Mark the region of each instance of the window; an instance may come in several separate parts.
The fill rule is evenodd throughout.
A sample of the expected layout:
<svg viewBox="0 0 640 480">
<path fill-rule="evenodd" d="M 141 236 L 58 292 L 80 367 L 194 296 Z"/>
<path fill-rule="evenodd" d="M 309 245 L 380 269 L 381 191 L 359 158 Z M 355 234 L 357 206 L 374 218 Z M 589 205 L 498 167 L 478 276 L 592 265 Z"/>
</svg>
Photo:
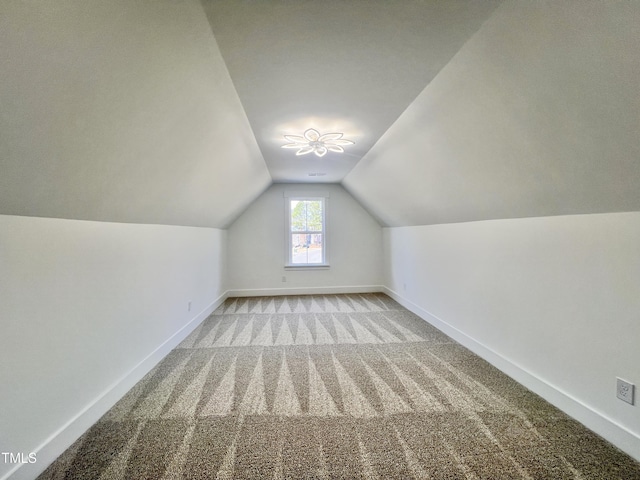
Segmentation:
<svg viewBox="0 0 640 480">
<path fill-rule="evenodd" d="M 319 197 L 317 198 L 286 198 L 287 212 L 287 229 L 288 243 L 287 266 L 326 266 L 326 253 L 325 198 Z"/>
</svg>

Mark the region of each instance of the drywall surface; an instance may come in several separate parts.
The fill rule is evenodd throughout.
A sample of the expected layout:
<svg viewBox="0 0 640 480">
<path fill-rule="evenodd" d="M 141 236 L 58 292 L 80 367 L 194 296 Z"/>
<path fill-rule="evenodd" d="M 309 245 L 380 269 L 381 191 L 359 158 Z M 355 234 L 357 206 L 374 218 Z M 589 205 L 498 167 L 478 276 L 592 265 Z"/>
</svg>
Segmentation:
<svg viewBox="0 0 640 480">
<path fill-rule="evenodd" d="M 409 1 L 370 0 L 364 1 L 329 0 L 296 2 L 281 1 L 202 0 L 204 9 L 272 176 L 275 182 L 339 182 L 373 145 L 428 83 L 500 4 L 501 0 Z M 299 134 L 313 127 L 320 132 L 341 132 L 356 144 L 347 146 L 344 156 L 330 151 L 317 163 L 306 157 L 295 156 L 295 151 L 282 152 L 283 134 Z M 325 175 L 318 177 L 307 176 L 311 169 L 320 168 Z"/>
<path fill-rule="evenodd" d="M 229 250 L 228 265 L 228 276 L 231 293 L 238 290 L 249 290 L 256 294 L 263 293 L 277 293 L 282 290 L 299 289 L 299 293 L 310 293 L 309 288 L 336 287 L 380 286 L 382 279 L 382 228 L 340 185 L 332 184 L 317 185 L 305 184 L 274 184 L 247 209 L 228 229 Z M 329 196 L 327 207 L 327 253 L 330 269 L 286 270 L 285 193 L 301 196 Z M 284 275 L 286 282 L 282 281 Z"/>
<path fill-rule="evenodd" d="M 26 467 L 44 468 L 47 457 L 38 449 L 54 439 L 60 430 L 111 389 L 151 354 L 186 327 L 224 293 L 223 283 L 226 231 L 207 228 L 125 224 L 0 215 L 0 383 L 2 390 L 0 401 L 0 452 L 26 453 L 36 452 L 38 463 Z M 16 465 L 0 462 L 0 478 Z"/>
<path fill-rule="evenodd" d="M 62 2 L 27 2 L 12 0 L 0 2 L 0 63 L 2 70 L 0 93 L 0 213 L 4 214 L 122 222 L 224 227 L 270 184 L 271 179 L 199 1 L 70 0 Z"/>
<path fill-rule="evenodd" d="M 633 406 L 616 399 L 616 376 L 640 386 L 640 351 L 638 344 L 640 331 L 640 212 L 564 216 L 383 229 L 385 256 L 385 285 L 407 300 L 445 324 L 451 332 L 458 332 L 557 390 L 611 423 L 603 426 L 594 421 L 587 425 L 636 457 L 640 458 L 640 404 Z M 612 424 L 618 425 L 630 435 L 622 435 Z"/>
<path fill-rule="evenodd" d="M 505 1 L 414 101 L 343 181 L 345 188 L 387 226 L 423 225 L 492 219 L 640 210 L 640 96 L 637 89 L 640 76 L 640 2 L 588 0 L 582 1 Z"/>
</svg>

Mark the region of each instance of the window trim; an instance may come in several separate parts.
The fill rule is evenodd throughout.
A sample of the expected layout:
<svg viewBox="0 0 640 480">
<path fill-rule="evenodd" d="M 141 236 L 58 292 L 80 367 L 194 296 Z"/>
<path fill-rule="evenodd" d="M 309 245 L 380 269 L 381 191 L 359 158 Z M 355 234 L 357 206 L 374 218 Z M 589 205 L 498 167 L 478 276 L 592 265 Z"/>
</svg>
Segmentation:
<svg viewBox="0 0 640 480">
<path fill-rule="evenodd" d="M 294 270 L 320 270 L 329 268 L 327 233 L 328 205 L 329 196 L 320 194 L 311 195 L 302 193 L 290 194 L 284 192 L 285 228 L 285 259 L 284 268 Z M 295 200 L 300 201 L 322 201 L 322 233 L 323 263 L 315 263 L 311 264 L 307 263 L 292 263 L 292 235 L 296 233 L 300 233 L 304 234 L 306 232 L 291 232 L 291 201 Z"/>
</svg>

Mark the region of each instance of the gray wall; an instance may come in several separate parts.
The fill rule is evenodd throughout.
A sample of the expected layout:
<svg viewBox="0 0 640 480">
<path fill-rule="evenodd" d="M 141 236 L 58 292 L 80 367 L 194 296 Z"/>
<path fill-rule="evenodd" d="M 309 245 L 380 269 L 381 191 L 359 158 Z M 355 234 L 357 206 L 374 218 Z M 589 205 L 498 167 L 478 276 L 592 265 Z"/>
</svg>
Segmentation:
<svg viewBox="0 0 640 480">
<path fill-rule="evenodd" d="M 636 346 L 640 337 L 640 212 L 607 214 L 561 216 L 384 229 L 385 261 L 385 284 L 407 306 L 469 347 L 636 458 L 640 458 L 640 418 L 637 404 L 633 406 L 616 399 L 616 376 L 640 386 L 640 352 Z"/>
<path fill-rule="evenodd" d="M 360 287 L 377 286 L 382 285 L 382 228 L 340 185 L 274 184 L 247 209 L 229 228 L 229 287 L 234 293 L 247 294 L 266 294 L 287 291 L 302 293 L 325 291 L 339 292 L 341 287 L 346 287 L 346 291 L 354 291 Z M 284 192 L 313 196 L 329 195 L 327 211 L 327 245 L 330 268 L 321 270 L 288 270 L 284 269 L 286 245 Z M 282 282 L 282 276 L 286 276 L 288 282 Z"/>
<path fill-rule="evenodd" d="M 0 382 L 3 386 L 0 413 L 0 452 L 37 452 L 37 463 L 24 465 L 19 478 L 32 478 L 94 422 L 205 317 L 224 292 L 226 231 L 207 228 L 127 224 L 0 215 L 0 316 L 2 320 Z M 0 479 L 15 465 L 1 462 Z"/>
</svg>

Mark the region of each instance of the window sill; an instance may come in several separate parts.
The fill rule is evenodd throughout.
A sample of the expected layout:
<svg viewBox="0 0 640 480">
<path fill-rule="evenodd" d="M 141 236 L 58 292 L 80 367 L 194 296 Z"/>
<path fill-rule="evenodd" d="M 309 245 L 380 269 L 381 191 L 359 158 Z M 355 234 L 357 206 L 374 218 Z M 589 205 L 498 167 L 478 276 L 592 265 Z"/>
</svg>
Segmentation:
<svg viewBox="0 0 640 480">
<path fill-rule="evenodd" d="M 284 266 L 285 270 L 328 270 L 331 266 L 328 264 L 288 264 Z"/>
</svg>

